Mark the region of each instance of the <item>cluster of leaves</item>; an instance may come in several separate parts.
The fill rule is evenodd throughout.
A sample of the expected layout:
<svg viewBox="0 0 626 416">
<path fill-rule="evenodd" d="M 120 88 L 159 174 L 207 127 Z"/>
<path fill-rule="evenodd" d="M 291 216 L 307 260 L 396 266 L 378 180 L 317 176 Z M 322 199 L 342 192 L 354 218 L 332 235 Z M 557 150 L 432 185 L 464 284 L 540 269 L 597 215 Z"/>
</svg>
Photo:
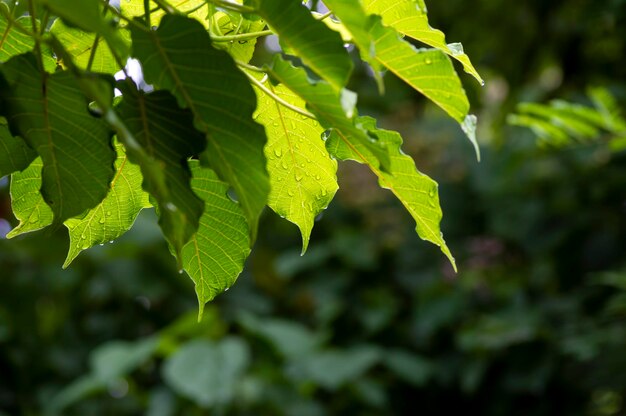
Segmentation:
<svg viewBox="0 0 626 416">
<path fill-rule="evenodd" d="M 345 88 L 354 64 L 345 43 L 356 44 L 361 60 L 370 65 L 382 91 L 382 72 L 390 71 L 451 115 L 475 144 L 475 116 L 468 114 L 469 103 L 450 58 L 458 60 L 467 72 L 483 83 L 459 44 L 446 44 L 443 33 L 429 26 L 424 0 L 324 1 L 330 12 L 320 15 L 296 0 L 248 0 L 242 3 L 224 0 L 164 1 L 122 0 L 118 7 L 106 1 L 32 0 L 21 3 L 3 0 L 0 6 L 0 138 L 0 177 L 11 174 L 12 209 L 20 223 L 8 237 L 62 224 L 69 229 L 70 245 L 65 267 L 84 249 L 113 240 L 128 230 L 141 210 L 154 205 L 159 215 L 159 224 L 180 266 L 193 279 L 201 306 L 234 283 L 254 242 L 261 213 L 266 205 L 300 228 L 304 253 L 316 216 L 327 207 L 337 190 L 336 160 L 353 160 L 367 165 L 379 179 L 380 186 L 391 190 L 415 219 L 418 236 L 439 246 L 454 266 L 454 260 L 439 231 L 441 213 L 436 182 L 418 171 L 412 159 L 401 151 L 402 139 L 398 133 L 377 128 L 375 120 L 357 115 L 355 94 Z M 250 64 L 258 37 L 277 34 L 283 51 L 294 59 L 276 55 L 271 63 Z M 146 85 L 139 89 L 125 69 L 128 58 L 138 59 Z M 405 37 L 417 40 L 432 49 L 416 49 Z"/>
<path fill-rule="evenodd" d="M 519 114 L 512 114 L 508 116 L 509 124 L 530 128 L 538 137 L 542 144 L 557 147 L 593 142 L 603 139 L 608 141 L 613 151 L 619 151 L 626 148 L 626 121 L 615 99 L 607 89 L 598 87 L 588 89 L 588 94 L 592 106 L 573 103 L 563 100 L 554 100 L 548 104 L 524 103 L 518 105 Z"/>
</svg>

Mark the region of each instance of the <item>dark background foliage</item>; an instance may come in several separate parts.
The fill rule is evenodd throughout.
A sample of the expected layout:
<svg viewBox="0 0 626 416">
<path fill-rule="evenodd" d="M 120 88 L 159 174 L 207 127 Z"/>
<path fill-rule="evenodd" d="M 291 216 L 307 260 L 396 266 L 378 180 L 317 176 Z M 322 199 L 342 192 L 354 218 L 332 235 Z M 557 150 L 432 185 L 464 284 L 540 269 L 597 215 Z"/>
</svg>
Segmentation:
<svg viewBox="0 0 626 416">
<path fill-rule="evenodd" d="M 297 228 L 266 211 L 255 250 L 235 287 L 208 306 L 203 323 L 195 323 L 197 309 L 191 281 L 177 273 L 151 213 L 142 214 L 132 231 L 116 243 L 87 251 L 66 271 L 60 269 L 68 243 L 64 231 L 0 241 L 0 414 L 111 414 L 338 415 L 465 414 L 488 415 L 626 415 L 626 256 L 626 154 L 613 152 L 601 141 L 557 149 L 538 146 L 530 131 L 505 125 L 506 117 L 519 101 L 544 101 L 557 97 L 583 102 L 587 85 L 606 85 L 626 109 L 626 2 L 622 0 L 525 1 L 485 0 L 474 2 L 448 0 L 428 3 L 431 23 L 447 32 L 449 41 L 461 41 L 488 84 L 481 89 L 470 76 L 462 76 L 478 117 L 483 160 L 479 165 L 458 128 L 419 96 L 387 76 L 387 95 L 381 99 L 363 68 L 350 86 L 359 92 L 362 113 L 378 116 L 381 125 L 403 132 L 406 152 L 415 158 L 420 169 L 440 182 L 444 234 L 457 259 L 460 272 L 456 275 L 436 248 L 419 240 L 407 212 L 360 166 L 346 162 L 340 170 L 340 193 L 316 225 L 308 253 L 301 258 Z M 8 184 L 2 181 L 0 198 L 0 228 L 15 224 L 9 209 Z"/>
</svg>

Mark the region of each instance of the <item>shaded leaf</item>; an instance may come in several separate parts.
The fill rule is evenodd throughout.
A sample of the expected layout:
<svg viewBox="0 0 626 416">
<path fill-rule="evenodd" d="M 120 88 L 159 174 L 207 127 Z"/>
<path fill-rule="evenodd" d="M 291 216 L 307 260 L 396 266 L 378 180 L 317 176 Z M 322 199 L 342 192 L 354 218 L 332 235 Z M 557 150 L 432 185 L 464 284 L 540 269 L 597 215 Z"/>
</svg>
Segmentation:
<svg viewBox="0 0 626 416">
<path fill-rule="evenodd" d="M 82 251 L 95 245 L 113 241 L 119 237 L 131 228 L 137 216 L 142 209 L 150 206 L 148 195 L 141 189 L 142 177 L 139 166 L 129 163 L 122 144 L 116 144 L 117 156 L 115 164 L 116 173 L 111 183 L 109 192 L 103 201 L 97 206 L 89 211 L 82 218 L 72 218 L 65 221 L 65 225 L 69 231 L 70 242 L 68 254 L 63 267 L 67 267 Z"/>
<path fill-rule="evenodd" d="M 193 128 L 192 116 L 189 111 L 179 108 L 174 97 L 166 91 L 158 91 L 146 94 L 136 89 L 131 80 L 119 84 L 123 94 L 123 99 L 117 108 L 119 116 L 141 147 L 142 155 L 131 146 L 127 146 L 127 153 L 130 161 L 140 165 L 143 177 L 143 188 L 155 198 L 159 209 L 159 223 L 166 238 L 174 248 L 179 258 L 183 245 L 188 242 L 198 228 L 204 205 L 201 199 L 192 191 L 190 183 L 191 174 L 187 165 L 187 159 L 199 153 L 205 146 L 204 136 Z"/>
<path fill-rule="evenodd" d="M 250 353 L 247 345 L 240 338 L 228 337 L 216 342 L 201 340 L 190 341 L 182 346 L 165 362 L 163 369 L 163 377 L 168 386 L 181 395 L 190 399 L 204 407 L 228 403 L 234 399 L 237 385 L 250 362 Z"/>
<path fill-rule="evenodd" d="M 363 0 L 363 5 L 367 13 L 381 15 L 384 25 L 392 27 L 404 35 L 408 36 L 425 44 L 440 50 L 462 63 L 465 71 L 473 76 L 479 83 L 483 84 L 484 82 L 471 63 L 470 59 L 464 52 L 461 44 L 457 43 L 447 44 L 444 33 L 436 29 L 432 28 L 429 24 L 426 8 L 423 1 L 416 2 L 415 0 Z"/>
<path fill-rule="evenodd" d="M 368 134 L 367 130 L 362 128 L 357 122 L 356 103 L 356 95 L 351 91 L 344 89 L 338 94 L 328 83 L 321 81 L 315 82 L 309 79 L 304 69 L 295 67 L 276 54 L 272 67 L 269 71 L 274 78 L 278 80 L 300 97 L 307 103 L 307 108 L 314 113 L 324 129 L 331 129 L 348 141 L 353 142 L 365 147 L 378 158 L 383 169 L 387 168 L 390 162 L 389 155 L 382 145 L 376 142 L 375 137 Z"/>
<path fill-rule="evenodd" d="M 308 66 L 337 90 L 342 89 L 348 81 L 352 68 L 352 62 L 344 46 L 340 35 L 330 29 L 322 22 L 314 18 L 309 10 L 300 1 L 286 0 L 252 0 L 251 2 L 263 18 L 278 35 L 281 41 Z"/>
<path fill-rule="evenodd" d="M 12 238 L 25 233 L 39 230 L 48 226 L 53 222 L 53 214 L 51 209 L 45 202 L 40 192 L 41 184 L 41 172 L 43 165 L 41 158 L 36 158 L 24 171 L 11 174 L 10 190 L 12 211 L 15 216 L 19 221 L 19 224 L 7 234 L 6 238 Z"/>
<path fill-rule="evenodd" d="M 201 197 L 205 205 L 204 211 L 200 219 L 198 231 L 182 249 L 183 266 L 194 282 L 199 304 L 199 319 L 201 319 L 205 303 L 211 300 L 217 295 L 230 288 L 243 269 L 244 262 L 250 252 L 250 244 L 246 219 L 239 205 L 227 196 L 228 185 L 218 179 L 215 173 L 209 169 L 201 167 L 197 161 L 190 161 L 193 176 L 192 183 L 193 190 Z"/>
<path fill-rule="evenodd" d="M 108 192 L 108 186 L 114 174 L 113 165 L 116 156 L 110 141 L 110 132 L 105 122 L 89 114 L 86 100 L 74 77 L 67 72 L 57 72 L 51 75 L 39 72 L 35 58 L 32 54 L 16 56 L 0 68 L 7 84 L 0 92 L 5 101 L 11 130 L 25 139 L 31 148 L 35 149 L 43 160 L 42 183 L 41 193 L 54 214 L 54 220 L 58 224 L 99 204 Z"/>
<path fill-rule="evenodd" d="M 11 134 L 4 118 L 0 116 L 0 178 L 14 172 L 26 169 L 37 156 L 36 152 L 28 146 L 24 140 L 19 137 L 15 137 Z"/>
<path fill-rule="evenodd" d="M 168 15 L 163 18 L 158 29 L 149 33 L 132 28 L 133 53 L 142 63 L 146 81 L 160 88 L 170 90 L 176 97 L 180 106 L 187 108 L 193 113 L 195 128 L 208 134 L 206 150 L 202 153 L 202 160 L 207 161 L 219 176 L 233 187 L 248 221 L 252 242 L 255 236 L 259 217 L 266 202 L 269 191 L 269 183 L 263 151 L 266 139 L 263 127 L 253 121 L 252 115 L 256 108 L 256 98 L 247 78 L 237 67 L 228 53 L 214 48 L 206 31 L 198 21 L 178 16 Z"/>
<path fill-rule="evenodd" d="M 332 155 L 343 160 L 352 160 L 366 164 L 379 179 L 380 186 L 391 191 L 407 209 L 416 222 L 416 232 L 423 239 L 436 244 L 447 257 L 456 271 L 455 262 L 442 236 L 439 225 L 442 217 L 442 213 L 439 202 L 437 183 L 417 170 L 411 157 L 401 152 L 402 138 L 397 132 L 379 129 L 375 126 L 375 120 L 369 117 L 361 117 L 360 121 L 364 127 L 377 136 L 380 141 L 386 144 L 391 162 L 389 173 L 382 171 L 377 159 L 362 145 L 345 140 L 342 136 L 333 132 L 327 140 L 326 145 Z"/>
<path fill-rule="evenodd" d="M 300 228 L 303 243 L 302 252 L 306 252 L 315 217 L 328 206 L 338 188 L 336 176 L 337 162 L 331 159 L 321 137 L 324 130 L 316 120 L 303 116 L 280 104 L 260 90 L 257 90 L 259 104 L 256 115 L 256 120 L 265 126 L 268 140 L 265 150 L 271 188 L 267 204 L 279 215 L 294 223 Z M 294 106 L 302 108 L 306 105 L 303 100 L 281 84 L 276 86 L 267 85 L 276 95 Z"/>
</svg>

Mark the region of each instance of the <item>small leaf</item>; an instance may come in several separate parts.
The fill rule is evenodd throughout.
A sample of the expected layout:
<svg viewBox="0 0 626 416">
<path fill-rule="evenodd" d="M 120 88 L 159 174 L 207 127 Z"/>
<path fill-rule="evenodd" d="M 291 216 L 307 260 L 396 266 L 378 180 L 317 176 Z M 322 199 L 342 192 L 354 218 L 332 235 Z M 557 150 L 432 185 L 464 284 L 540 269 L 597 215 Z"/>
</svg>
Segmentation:
<svg viewBox="0 0 626 416">
<path fill-rule="evenodd" d="M 471 63 L 470 59 L 464 52 L 461 44 L 457 43 L 447 44 L 444 33 L 429 26 L 426 8 L 422 0 L 416 4 L 416 0 L 363 0 L 364 8 L 368 14 L 376 14 L 381 15 L 384 25 L 392 27 L 404 35 L 408 36 L 425 44 L 438 49 L 462 63 L 465 71 L 473 76 L 482 85 L 484 82 Z"/>
<path fill-rule="evenodd" d="M 348 141 L 338 134 L 332 133 L 325 144 L 332 155 L 342 160 L 350 159 L 365 164 L 378 176 L 380 186 L 391 191 L 401 202 L 416 222 L 416 232 L 423 239 L 436 244 L 447 257 L 456 271 L 455 261 L 442 236 L 439 226 L 442 216 L 438 194 L 438 186 L 436 182 L 416 169 L 413 159 L 401 152 L 402 138 L 397 132 L 379 129 L 375 126 L 375 120 L 369 117 L 361 117 L 359 120 L 366 129 L 377 136 L 380 141 L 386 144 L 391 160 L 389 173 L 382 171 L 376 158 L 363 146 Z"/>
<path fill-rule="evenodd" d="M 11 130 L 25 139 L 31 148 L 35 149 L 43 160 L 42 183 L 41 193 L 53 212 L 55 223 L 59 224 L 67 219 L 83 213 L 100 203 L 107 193 L 109 184 L 114 174 L 113 165 L 116 156 L 111 144 L 109 128 L 104 121 L 89 114 L 86 100 L 76 80 L 69 72 L 63 71 L 52 74 L 40 73 L 33 54 L 15 56 L 0 68 L 7 85 L 0 90 L 0 95 L 5 101 Z"/>
<path fill-rule="evenodd" d="M 21 171 L 27 168 L 37 156 L 36 152 L 31 148 L 27 144 L 24 140 L 19 137 L 15 137 L 11 134 L 4 118 L 0 116 L 0 178 L 17 171 Z"/>
<path fill-rule="evenodd" d="M 269 71 L 271 75 L 304 100 L 307 104 L 307 108 L 314 113 L 324 129 L 331 129 L 349 141 L 357 143 L 365 147 L 378 158 L 383 169 L 388 168 L 390 161 L 388 153 L 380 143 L 356 122 L 357 115 L 356 110 L 356 94 L 345 89 L 338 93 L 327 83 L 323 81 L 315 82 L 309 79 L 304 69 L 295 67 L 276 54 L 272 67 Z"/>
<path fill-rule="evenodd" d="M 302 253 L 306 252 L 315 217 L 328 206 L 338 188 L 336 176 L 337 162 L 331 159 L 325 147 L 321 136 L 324 130 L 316 120 L 303 116 L 280 104 L 260 90 L 257 90 L 259 105 L 257 111 L 256 120 L 265 126 L 268 137 L 268 142 L 265 148 L 271 187 L 268 204 L 276 213 L 297 225 L 300 229 L 302 236 Z M 304 101 L 282 85 L 274 86 L 268 85 L 274 94 L 296 107 L 304 107 Z"/>
<path fill-rule="evenodd" d="M 199 153 L 205 146 L 204 136 L 193 128 L 192 115 L 189 111 L 179 108 L 174 97 L 166 91 L 158 91 L 146 94 L 136 88 L 131 80 L 117 84 L 123 92 L 123 98 L 118 107 L 119 117 L 141 146 L 142 155 L 131 146 L 126 146 L 129 160 L 140 165 L 143 176 L 143 188 L 156 199 L 159 209 L 159 223 L 167 240 L 174 248 L 176 255 L 180 257 L 181 249 L 191 238 L 198 228 L 204 205 L 202 201 L 192 190 L 190 184 L 191 174 L 187 165 L 187 159 Z"/>
<path fill-rule="evenodd" d="M 52 25 L 49 32 L 56 37 L 64 47 L 65 51 L 73 58 L 73 63 L 81 69 L 86 69 L 90 60 L 92 59 L 91 71 L 110 74 L 114 74 L 121 69 L 117 62 L 108 45 L 103 38 L 99 38 L 95 51 L 94 50 L 95 34 L 86 33 L 80 30 L 66 26 L 59 18 Z M 120 30 L 120 35 L 127 32 Z M 93 58 L 90 57 L 93 53 Z"/>
<path fill-rule="evenodd" d="M 22 234 L 39 230 L 52 224 L 53 218 L 53 214 L 50 208 L 45 202 L 40 192 L 41 184 L 41 172 L 43 165 L 41 158 L 36 158 L 25 170 L 11 175 L 11 182 L 10 189 L 12 210 L 15 217 L 19 220 L 19 224 L 7 234 L 6 238 L 12 238 Z"/>
<path fill-rule="evenodd" d="M 0 17 L 0 64 L 8 61 L 11 57 L 19 55 L 33 50 L 35 45 L 34 39 L 17 29 L 6 19 Z M 42 45 L 42 56 L 45 69 L 49 72 L 54 72 L 56 66 L 56 62 L 49 50 Z M 25 28 L 32 29 L 32 20 L 28 17 L 20 17 L 15 20 Z M 6 8 L 5 4 L 0 3 L 0 8 Z"/>
<path fill-rule="evenodd" d="M 121 33 L 110 19 L 105 17 L 101 7 L 102 3 L 98 0 L 38 0 L 54 14 L 62 19 L 67 24 L 80 29 L 86 32 L 96 33 L 101 35 L 121 61 L 124 62 L 128 56 L 129 48 Z"/>
<path fill-rule="evenodd" d="M 163 369 L 163 376 L 166 383 L 170 388 L 179 394 L 192 400 L 204 408 L 230 403 L 235 397 L 237 387 L 250 361 L 250 354 L 247 344 L 238 337 L 228 337 L 219 341 L 195 340 L 182 345 L 165 363 Z"/>
<path fill-rule="evenodd" d="M 352 68 L 352 62 L 344 46 L 340 35 L 330 29 L 323 23 L 313 17 L 310 11 L 300 1 L 288 0 L 252 0 L 252 3 L 262 17 L 277 34 L 282 42 L 301 59 L 308 66 L 337 90 L 342 89 L 348 81 Z"/>
<path fill-rule="evenodd" d="M 250 244 L 246 219 L 239 204 L 231 200 L 227 195 L 228 185 L 219 180 L 214 172 L 207 168 L 201 167 L 197 161 L 190 161 L 193 176 L 192 183 L 193 190 L 201 197 L 205 204 L 204 209 L 197 232 L 182 249 L 183 266 L 194 282 L 199 304 L 199 321 L 202 317 L 205 303 L 213 299 L 216 295 L 225 291 L 233 285 L 237 277 L 242 271 L 245 260 L 250 252 Z"/>
<path fill-rule="evenodd" d="M 117 143 L 116 148 L 118 156 L 115 165 L 116 173 L 111 183 L 109 192 L 105 199 L 97 206 L 89 211 L 82 218 L 74 218 L 66 220 L 64 224 L 69 229 L 70 243 L 68 254 L 63 267 L 65 268 L 77 257 L 80 252 L 97 244 L 102 244 L 115 240 L 131 228 L 137 216 L 142 209 L 150 206 L 148 195 L 141 189 L 142 177 L 139 167 L 129 162 L 122 145 Z"/>
</svg>

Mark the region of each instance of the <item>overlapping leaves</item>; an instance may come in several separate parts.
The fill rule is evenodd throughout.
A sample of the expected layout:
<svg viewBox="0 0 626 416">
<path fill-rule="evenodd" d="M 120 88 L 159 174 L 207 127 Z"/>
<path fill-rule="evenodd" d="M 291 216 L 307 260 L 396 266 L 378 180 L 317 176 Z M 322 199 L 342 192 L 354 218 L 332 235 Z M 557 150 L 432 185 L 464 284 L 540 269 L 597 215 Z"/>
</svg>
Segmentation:
<svg viewBox="0 0 626 416">
<path fill-rule="evenodd" d="M 354 42 L 362 58 L 377 71 L 388 70 L 446 111 L 473 138 L 476 118 L 468 114 L 469 104 L 449 56 L 462 62 L 466 71 L 482 81 L 458 44 L 446 44 L 444 34 L 429 26 L 423 1 L 357 0 L 324 2 L 339 21 L 321 22 L 329 16 L 311 13 L 300 1 L 284 0 L 208 1 L 154 1 L 123 0 L 119 8 L 97 0 L 34 0 L 34 12 L 48 24 L 42 31 L 36 18 L 14 17 L 3 3 L 0 30 L 0 176 L 10 174 L 13 211 L 20 222 L 9 237 L 63 222 L 70 232 L 70 248 L 65 266 L 87 247 L 113 240 L 130 228 L 140 211 L 154 203 L 163 233 L 182 267 L 194 282 L 200 307 L 235 283 L 254 242 L 257 225 L 265 205 L 299 227 L 305 252 L 316 217 L 331 201 L 338 187 L 336 177 L 337 159 L 365 163 L 379 179 L 380 186 L 393 192 L 415 220 L 417 235 L 439 246 L 454 266 L 454 260 L 440 233 L 441 210 L 435 182 L 418 171 L 412 159 L 401 151 L 402 138 L 395 132 L 377 129 L 375 120 L 357 115 L 356 94 L 346 89 L 353 64 L 343 41 Z M 267 34 L 275 32 L 289 60 L 276 56 L 272 63 L 260 68 L 249 65 L 259 37 Z M 121 69 L 129 55 L 139 60 L 149 92 L 140 90 L 129 79 L 114 84 L 111 75 Z M 435 49 L 417 49 L 401 36 L 408 36 Z M 115 86 L 122 97 L 110 104 Z"/>
</svg>

